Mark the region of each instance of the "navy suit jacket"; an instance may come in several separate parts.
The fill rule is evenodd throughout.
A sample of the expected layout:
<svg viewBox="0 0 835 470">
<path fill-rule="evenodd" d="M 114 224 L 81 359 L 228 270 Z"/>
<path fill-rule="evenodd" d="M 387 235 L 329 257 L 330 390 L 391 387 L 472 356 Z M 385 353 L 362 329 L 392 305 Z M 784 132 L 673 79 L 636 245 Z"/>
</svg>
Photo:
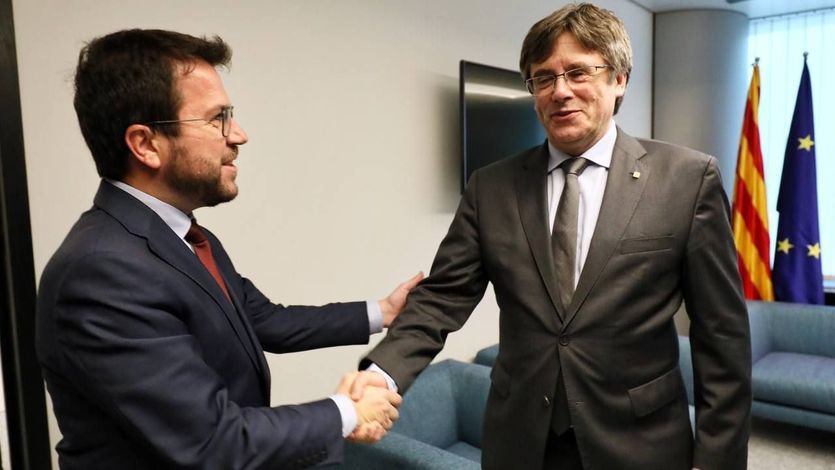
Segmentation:
<svg viewBox="0 0 835 470">
<path fill-rule="evenodd" d="M 118 188 L 102 182 L 92 208 L 81 216 L 43 271 L 37 303 L 37 352 L 63 437 L 57 448 L 62 469 L 188 468 L 249 469 L 260 468 L 300 468 L 342 458 L 341 416 L 334 402 L 326 399 L 301 405 L 269 407 L 270 373 L 262 351 L 284 353 L 338 345 L 368 343 L 369 327 L 365 304 L 360 302 L 311 307 L 274 305 L 247 279 L 239 275 L 217 237 L 207 232 L 219 270 L 226 281 L 232 304 L 212 277 L 183 241 L 149 207 Z"/>
</svg>

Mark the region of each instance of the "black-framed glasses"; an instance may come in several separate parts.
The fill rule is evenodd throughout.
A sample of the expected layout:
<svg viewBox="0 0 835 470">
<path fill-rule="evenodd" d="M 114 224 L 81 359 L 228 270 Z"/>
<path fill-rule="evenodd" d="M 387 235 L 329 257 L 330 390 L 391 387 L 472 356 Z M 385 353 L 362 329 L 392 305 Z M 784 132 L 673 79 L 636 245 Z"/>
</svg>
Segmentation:
<svg viewBox="0 0 835 470">
<path fill-rule="evenodd" d="M 609 65 L 591 65 L 574 68 L 559 74 L 538 75 L 525 80 L 527 90 L 533 95 L 538 95 L 553 91 L 559 78 L 563 77 L 569 86 L 582 84 L 587 82 L 601 71 L 612 67 Z"/>
<path fill-rule="evenodd" d="M 151 121 L 144 124 L 149 125 L 153 125 L 174 124 L 186 122 L 199 122 L 201 121 L 216 128 L 220 129 L 223 137 L 228 137 L 230 133 L 234 106 L 232 106 L 222 108 L 220 112 L 214 117 L 210 119 L 197 118 L 177 120 L 165 120 Z"/>
</svg>

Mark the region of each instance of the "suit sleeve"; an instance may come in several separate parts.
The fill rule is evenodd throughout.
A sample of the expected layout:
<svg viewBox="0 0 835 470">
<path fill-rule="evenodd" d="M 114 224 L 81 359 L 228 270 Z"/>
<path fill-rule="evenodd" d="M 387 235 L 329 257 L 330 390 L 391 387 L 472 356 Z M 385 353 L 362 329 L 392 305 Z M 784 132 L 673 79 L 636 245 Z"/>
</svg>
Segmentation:
<svg viewBox="0 0 835 470">
<path fill-rule="evenodd" d="M 260 343 L 266 351 L 274 353 L 296 352 L 327 347 L 368 343 L 370 334 L 369 321 L 366 302 L 333 303 L 321 306 L 307 306 L 274 304 L 248 279 L 238 274 L 221 243 L 213 234 L 209 233 L 217 262 L 224 273 L 229 273 L 228 278 L 234 279 L 236 292 L 240 293 L 247 317 Z"/>
<path fill-rule="evenodd" d="M 224 382 L 203 359 L 203 351 L 178 315 L 190 307 L 172 284 L 155 275 L 154 267 L 136 261 L 122 253 L 99 253 L 75 261 L 58 285 L 55 302 L 56 336 L 61 345 L 60 354 L 67 377 L 92 397 L 101 409 L 141 446 L 172 466 L 179 468 L 229 468 L 242 469 L 299 467 L 342 455 L 341 420 L 337 406 L 328 399 L 295 406 L 263 407 L 242 406 L 230 400 Z"/>
<path fill-rule="evenodd" d="M 693 466 L 705 469 L 746 469 L 751 403 L 751 361 L 750 336 L 746 306 L 744 301 L 731 229 L 727 199 L 722 187 L 715 159 L 711 157 L 706 168 L 694 211 L 687 247 L 684 276 L 684 298 L 687 312 L 691 321 L 689 334 L 692 347 L 696 417 L 695 442 Z"/>
<path fill-rule="evenodd" d="M 366 302 L 333 303 L 321 306 L 306 306 L 273 304 L 246 278 L 241 279 L 246 298 L 245 305 L 250 322 L 260 342 L 266 351 L 277 353 L 296 352 L 327 347 L 368 343 L 370 332 Z"/>
<path fill-rule="evenodd" d="M 483 296 L 488 280 L 482 265 L 478 224 L 478 170 L 472 176 L 449 229 L 436 254 L 429 276 L 410 292 L 406 306 L 390 327 L 386 336 L 361 362 L 360 367 L 365 368 L 371 362 L 375 363 L 393 378 L 401 394 L 407 390 L 415 378 L 431 361 L 443 347 L 448 334 L 461 328 Z"/>
</svg>

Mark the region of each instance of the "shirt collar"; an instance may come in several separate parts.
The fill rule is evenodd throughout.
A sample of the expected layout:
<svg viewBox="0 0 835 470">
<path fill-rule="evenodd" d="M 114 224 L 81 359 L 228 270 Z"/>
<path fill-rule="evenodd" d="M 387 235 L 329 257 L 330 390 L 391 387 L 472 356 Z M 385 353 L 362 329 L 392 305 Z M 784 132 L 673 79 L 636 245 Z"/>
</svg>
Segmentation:
<svg viewBox="0 0 835 470">
<path fill-rule="evenodd" d="M 613 120 L 611 120 L 607 131 L 601 139 L 585 152 L 578 156 L 588 160 L 592 163 L 608 169 L 611 165 L 611 161 L 617 134 L 616 126 Z M 566 160 L 572 157 L 553 146 L 550 142 L 548 142 L 549 154 L 548 173 L 556 168 Z"/>
<path fill-rule="evenodd" d="M 192 223 L 190 216 L 184 213 L 175 207 L 144 192 L 123 182 L 109 179 L 104 180 L 122 190 L 139 200 L 152 210 L 182 239 L 184 239 Z"/>
</svg>

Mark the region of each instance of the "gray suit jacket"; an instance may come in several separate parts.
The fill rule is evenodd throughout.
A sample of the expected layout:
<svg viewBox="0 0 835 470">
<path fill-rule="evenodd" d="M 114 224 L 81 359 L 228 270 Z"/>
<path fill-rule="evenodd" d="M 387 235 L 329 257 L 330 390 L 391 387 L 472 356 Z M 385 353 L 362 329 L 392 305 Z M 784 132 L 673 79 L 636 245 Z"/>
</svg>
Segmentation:
<svg viewBox="0 0 835 470">
<path fill-rule="evenodd" d="M 482 462 L 485 469 L 541 468 L 551 416 L 550 404 L 560 369 L 564 375 L 571 416 L 585 469 L 612 469 L 737 469 L 746 467 L 750 406 L 750 352 L 748 324 L 729 221 L 728 206 L 714 158 L 663 142 L 636 139 L 619 130 L 597 225 L 573 300 L 565 312 L 558 307 L 557 282 L 552 263 L 546 201 L 547 145 L 528 150 L 474 173 L 449 230 L 438 251 L 430 275 L 413 291 L 405 308 L 383 341 L 366 357 L 387 371 L 404 391 L 443 346 L 447 334 L 461 328 L 491 282 L 500 310 L 500 344 L 485 416 Z M 678 365 L 678 349 L 673 317 L 684 299 L 690 319 L 696 389 L 697 423 L 695 442 L 691 434 L 685 393 Z"/>
</svg>

